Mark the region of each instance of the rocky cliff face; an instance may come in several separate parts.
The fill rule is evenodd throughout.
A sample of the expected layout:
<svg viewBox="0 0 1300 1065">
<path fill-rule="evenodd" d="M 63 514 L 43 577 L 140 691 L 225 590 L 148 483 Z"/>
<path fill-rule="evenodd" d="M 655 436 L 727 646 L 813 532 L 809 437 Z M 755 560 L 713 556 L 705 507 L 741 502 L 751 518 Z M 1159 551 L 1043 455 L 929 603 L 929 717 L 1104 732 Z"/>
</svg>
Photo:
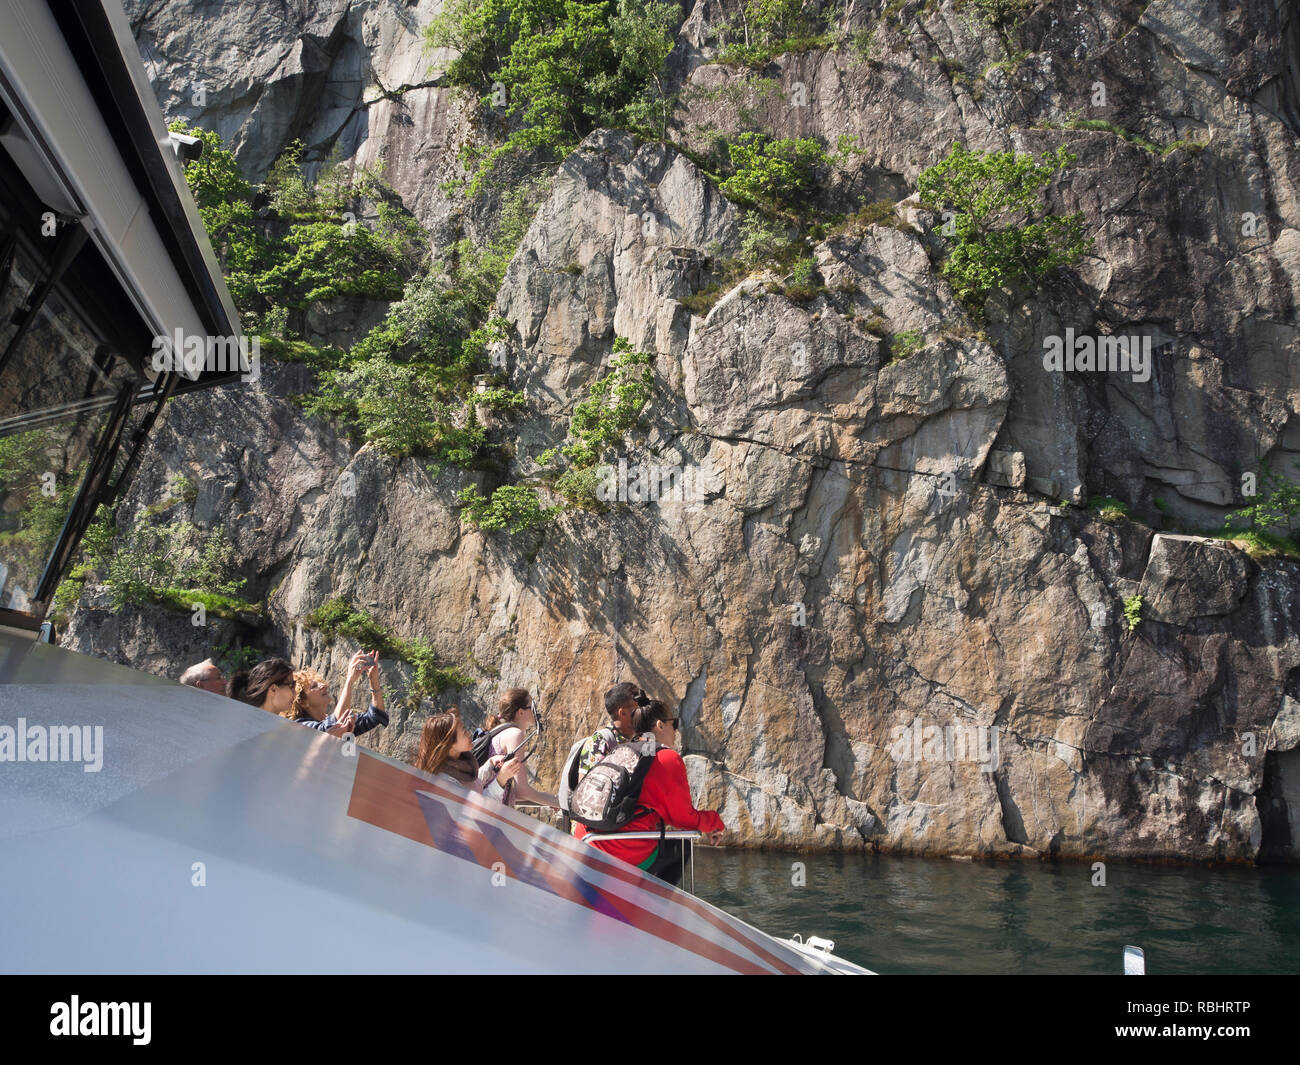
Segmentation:
<svg viewBox="0 0 1300 1065">
<path fill-rule="evenodd" d="M 853 4 L 846 24 L 877 28 L 870 61 L 844 47 L 776 57 L 759 81 L 713 62 L 720 8 L 702 0 L 685 17 L 669 68 L 685 91 L 675 117 L 680 143 L 697 151 L 754 123 L 777 136 L 854 137 L 862 153 L 821 194 L 830 206 L 905 197 L 950 144 L 1038 151 L 1066 143 L 1078 158 L 1051 192 L 1059 205 L 1083 212 L 1094 251 L 1047 299 L 991 303 L 981 332 L 931 266 L 934 217 L 912 210 L 913 226 L 873 225 L 815 248 L 826 291 L 797 303 L 756 274 L 697 315 L 681 303 L 738 242 L 738 212 L 682 151 L 598 130 L 559 166 L 496 300 L 510 327 L 509 374 L 530 408 L 508 427 L 518 466 L 563 437 L 572 405 L 608 363 L 615 336 L 654 354 L 655 401 L 624 450 L 627 466 L 680 468 L 687 498 L 569 511 L 538 538 L 485 534 L 460 520 L 454 497 L 471 476 L 351 448 L 327 425 L 304 419 L 286 397 L 311 386 L 301 367 L 276 368 L 256 387 L 174 401 L 126 509 L 156 501 L 170 472 L 185 471 L 200 484 L 191 519 L 231 538 L 269 612 L 261 640 L 338 678 L 351 647 L 327 644 L 300 619 L 332 596 L 343 596 L 480 679 L 437 700 L 485 713 L 499 685 L 537 686 L 551 725 L 535 763 L 549 786 L 571 739 L 600 723 L 600 692 L 630 678 L 679 707 L 695 795 L 752 844 L 945 854 L 1246 860 L 1300 857 L 1300 565 L 1254 559 L 1230 543 L 1156 530 L 1220 526 L 1248 471 L 1300 465 L 1300 200 L 1300 20 L 1294 3 L 1040 4 L 1020 27 L 1028 53 L 1011 63 L 998 33 L 945 1 L 889 18 Z M 224 134 L 254 178 L 297 136 L 319 157 L 374 161 L 437 240 L 476 229 L 476 212 L 440 189 L 474 124 L 472 111 L 437 80 L 440 57 L 419 50 L 431 4 L 312 4 L 310 14 L 248 4 L 131 3 L 128 9 L 165 108 Z M 171 675 L 225 637 L 152 608 L 114 614 L 88 594 L 67 633 L 68 645 Z M 1084 333 L 1152 337 L 1151 375 L 1049 373 L 1042 364 L 1045 337 Z M 402 708 L 375 745 L 409 756 L 428 705 Z M 921 349 L 899 360 L 863 324 L 869 313 L 924 336 Z M 1125 500 L 1138 520 L 1104 524 L 1075 504 L 1100 493 Z M 1136 631 L 1124 624 L 1124 599 L 1140 593 L 1145 609 Z M 1129 132 L 1064 128 L 1082 116 Z"/>
</svg>

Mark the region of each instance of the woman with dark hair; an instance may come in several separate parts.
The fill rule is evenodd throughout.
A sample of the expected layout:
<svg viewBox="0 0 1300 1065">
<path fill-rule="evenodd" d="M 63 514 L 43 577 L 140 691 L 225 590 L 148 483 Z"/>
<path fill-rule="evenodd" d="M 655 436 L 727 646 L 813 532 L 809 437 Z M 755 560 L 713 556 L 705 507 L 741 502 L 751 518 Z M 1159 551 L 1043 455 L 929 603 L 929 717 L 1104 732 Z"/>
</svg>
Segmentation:
<svg viewBox="0 0 1300 1065">
<path fill-rule="evenodd" d="M 507 757 L 525 742 L 526 732 L 536 726 L 536 715 L 533 701 L 528 691 L 522 688 L 510 688 L 502 692 L 499 698 L 497 712 L 487 720 L 483 728 L 490 733 L 497 730 L 491 739 L 488 748 L 489 756 Z M 556 796 L 538 791 L 529 785 L 527 771 L 514 778 L 513 786 L 508 786 L 506 781 L 498 780 L 505 792 L 503 802 L 513 807 L 518 801 L 559 808 Z"/>
<path fill-rule="evenodd" d="M 643 780 L 638 802 L 648 811 L 631 819 L 621 830 L 629 832 L 655 831 L 663 827 L 701 831 L 713 845 L 722 841 L 726 827 L 716 811 L 701 811 L 694 808 L 683 760 L 675 749 L 679 718 L 670 716 L 665 705 L 656 700 L 637 708 L 632 717 L 637 736 L 652 733 L 658 746 L 654 760 Z M 662 846 L 655 839 L 618 840 L 595 841 L 593 845 L 676 886 L 680 881 L 684 856 L 682 840 L 665 840 Z M 589 833 L 585 826 L 579 825 L 575 835 L 581 838 Z"/>
<path fill-rule="evenodd" d="M 283 714 L 292 705 L 295 690 L 292 666 L 282 658 L 274 657 L 260 662 L 250 670 L 237 672 L 231 676 L 227 690 L 228 696 L 278 715 Z"/>
<path fill-rule="evenodd" d="M 295 674 L 296 695 L 288 715 L 297 723 L 340 737 L 350 734 L 358 737 L 376 727 L 387 725 L 389 721 L 384 705 L 377 651 L 359 651 L 350 661 L 347 677 L 333 713 L 329 713 L 329 689 L 323 678 L 311 670 L 302 670 Z M 370 689 L 369 707 L 360 716 L 351 709 L 352 694 L 355 683 L 362 673 L 367 673 Z"/>
<path fill-rule="evenodd" d="M 503 767 L 504 758 L 498 756 L 491 759 L 481 773 L 472 752 L 472 738 L 460 720 L 458 708 L 453 706 L 444 712 L 430 715 L 424 723 L 417 755 L 414 764 L 416 768 L 429 773 L 448 775 L 479 794 L 483 793 L 485 783 L 494 777 L 503 787 L 513 779 L 522 767 L 522 762 L 513 761 Z"/>
<path fill-rule="evenodd" d="M 527 689 L 521 688 L 511 688 L 503 691 L 499 696 L 497 711 L 489 717 L 482 728 L 489 731 L 503 724 L 514 724 L 520 710 L 532 711 L 532 699 Z"/>
</svg>

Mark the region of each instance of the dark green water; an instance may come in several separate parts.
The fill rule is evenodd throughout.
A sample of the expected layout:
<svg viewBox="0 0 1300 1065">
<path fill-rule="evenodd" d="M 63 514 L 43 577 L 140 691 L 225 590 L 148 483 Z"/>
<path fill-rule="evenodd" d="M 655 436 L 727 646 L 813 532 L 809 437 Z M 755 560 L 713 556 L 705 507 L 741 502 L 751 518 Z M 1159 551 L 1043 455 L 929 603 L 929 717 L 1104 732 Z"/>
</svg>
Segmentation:
<svg viewBox="0 0 1300 1065">
<path fill-rule="evenodd" d="M 1122 972 L 1122 947 L 1131 944 L 1145 949 L 1148 974 L 1275 974 L 1300 972 L 1300 869 L 1211 869 L 1106 863 L 1106 886 L 1093 887 L 1090 863 L 980 862 L 851 855 L 796 855 L 705 849 L 696 849 L 696 894 L 775 937 L 815 934 L 836 941 L 836 954 L 881 973 L 1042 974 L 1116 974 Z M 799 860 L 806 866 L 806 886 L 792 886 L 792 864 Z"/>
</svg>

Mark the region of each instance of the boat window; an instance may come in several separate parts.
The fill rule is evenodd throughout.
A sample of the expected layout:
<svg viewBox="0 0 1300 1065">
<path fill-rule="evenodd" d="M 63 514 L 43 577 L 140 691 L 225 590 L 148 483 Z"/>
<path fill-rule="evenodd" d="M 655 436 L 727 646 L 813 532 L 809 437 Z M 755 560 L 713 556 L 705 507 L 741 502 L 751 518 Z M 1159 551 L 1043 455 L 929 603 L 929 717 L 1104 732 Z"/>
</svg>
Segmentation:
<svg viewBox="0 0 1300 1065">
<path fill-rule="evenodd" d="M 58 24 L 99 109 L 69 122 L 66 112 L 73 95 L 38 78 L 17 79 L 4 56 L 0 68 L 0 627 L 36 632 L 100 505 L 118 499 L 142 459 L 148 437 L 168 398 L 237 380 L 248 367 L 230 364 L 231 339 L 239 337 L 238 321 L 169 146 L 157 139 L 163 117 L 137 84 L 134 49 L 118 54 L 114 32 L 93 34 L 83 12 Z M 207 353 L 223 360 L 193 373 L 154 363 L 158 340 L 183 334 L 209 334 Z"/>
<path fill-rule="evenodd" d="M 80 254 L 94 254 L 78 233 L 69 231 L 77 222 L 48 215 L 15 197 L 0 207 L 0 608 L 40 618 L 46 610 L 39 598 L 45 573 L 100 450 L 124 418 L 119 403 L 150 383 L 118 355 L 104 332 L 104 316 L 89 314 L 76 293 L 78 274 L 66 272 L 67 263 Z M 16 185 L 22 177 L 12 169 L 0 175 L 0 184 Z M 0 172 L 12 162 L 0 151 Z M 85 293 L 92 304 L 104 294 Z M 129 305 L 120 312 L 134 315 Z"/>
<path fill-rule="evenodd" d="M 45 296 L 19 341 L 9 351 L 10 339 L 18 334 L 30 304 L 40 288 L 46 272 L 45 264 L 36 262 L 25 249 L 17 248 L 7 282 L 0 291 L 0 358 L 7 356 L 0 379 L 0 427 L 9 426 L 15 418 L 26 415 L 34 420 L 38 413 L 53 421 L 61 420 L 62 413 L 73 414 L 88 407 L 103 406 L 105 397 L 114 397 L 125 387 L 137 387 L 138 377 L 91 329 L 84 314 L 58 286 Z"/>
</svg>

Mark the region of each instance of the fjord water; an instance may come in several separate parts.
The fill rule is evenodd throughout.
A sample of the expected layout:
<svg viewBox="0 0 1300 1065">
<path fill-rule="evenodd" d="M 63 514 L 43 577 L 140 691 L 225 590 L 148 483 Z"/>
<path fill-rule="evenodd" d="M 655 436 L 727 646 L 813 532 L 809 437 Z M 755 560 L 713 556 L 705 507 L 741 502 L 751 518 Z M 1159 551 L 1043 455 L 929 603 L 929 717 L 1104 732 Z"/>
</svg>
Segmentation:
<svg viewBox="0 0 1300 1065">
<path fill-rule="evenodd" d="M 1143 947 L 1151 974 L 1279 974 L 1300 972 L 1300 869 L 1183 867 L 1106 863 L 1106 886 L 1093 886 L 1092 863 L 976 862 L 871 855 L 762 853 L 701 847 L 696 854 L 696 894 L 774 936 L 815 935 L 836 941 L 836 954 L 882 974 L 1119 974 L 1125 944 Z M 793 886 L 795 861 L 804 863 L 805 886 Z"/>
</svg>

